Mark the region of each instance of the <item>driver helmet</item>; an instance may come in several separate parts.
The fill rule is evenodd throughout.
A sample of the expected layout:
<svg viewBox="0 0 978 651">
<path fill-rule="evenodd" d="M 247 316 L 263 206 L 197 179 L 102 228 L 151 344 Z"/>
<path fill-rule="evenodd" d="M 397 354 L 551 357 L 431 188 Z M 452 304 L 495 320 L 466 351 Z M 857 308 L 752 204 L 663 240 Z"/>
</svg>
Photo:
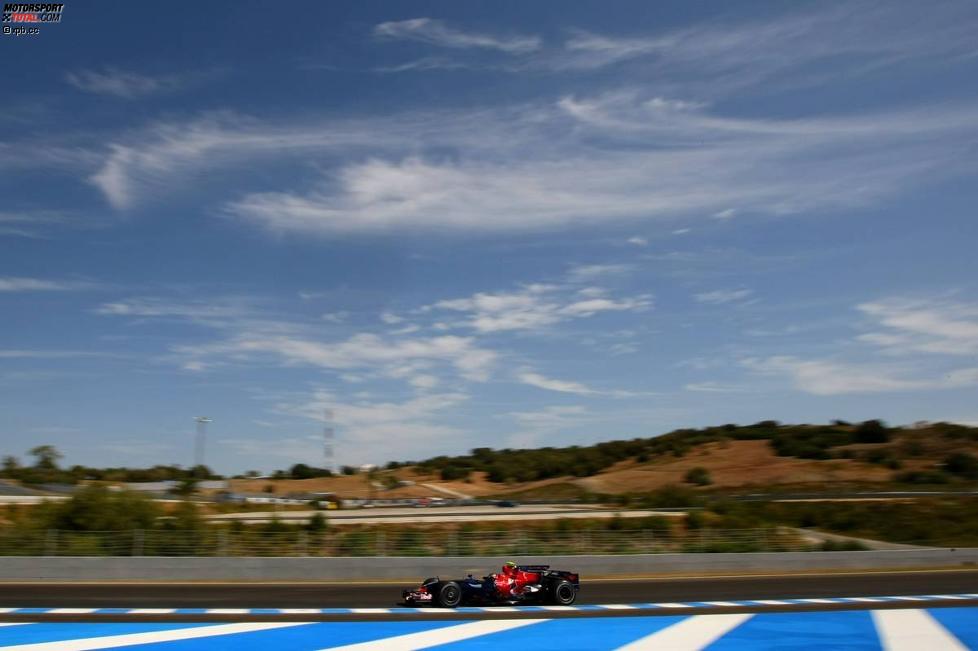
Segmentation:
<svg viewBox="0 0 978 651">
<path fill-rule="evenodd" d="M 516 562 L 512 561 L 507 561 L 503 567 L 503 571 L 508 574 L 512 574 L 516 572 L 518 566 Z"/>
</svg>

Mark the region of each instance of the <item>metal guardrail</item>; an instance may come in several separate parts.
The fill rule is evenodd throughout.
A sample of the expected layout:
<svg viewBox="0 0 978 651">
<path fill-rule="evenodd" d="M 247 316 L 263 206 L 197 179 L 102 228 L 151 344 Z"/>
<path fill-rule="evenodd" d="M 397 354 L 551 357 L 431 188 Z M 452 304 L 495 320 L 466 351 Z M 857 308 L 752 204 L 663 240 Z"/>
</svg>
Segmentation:
<svg viewBox="0 0 978 651">
<path fill-rule="evenodd" d="M 215 557 L 270 556 L 320 557 L 343 556 L 478 556 L 564 554 L 643 554 L 689 552 L 758 552 L 813 551 L 820 548 L 805 540 L 797 531 L 784 528 L 734 530 L 703 529 L 681 532 L 654 530 L 494 531 L 457 532 L 435 532 L 412 529 L 389 531 L 310 532 L 306 531 L 270 532 L 209 529 L 185 531 L 140 530 L 105 532 L 85 532 L 50 530 L 0 530 L 0 556 L 210 556 Z"/>
</svg>

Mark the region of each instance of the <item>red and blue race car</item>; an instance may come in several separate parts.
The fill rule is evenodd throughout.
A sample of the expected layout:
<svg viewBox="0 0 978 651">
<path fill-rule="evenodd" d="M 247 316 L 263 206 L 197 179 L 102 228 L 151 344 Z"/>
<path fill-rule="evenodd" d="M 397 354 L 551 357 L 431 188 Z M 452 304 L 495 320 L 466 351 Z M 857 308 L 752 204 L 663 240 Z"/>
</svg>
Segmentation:
<svg viewBox="0 0 978 651">
<path fill-rule="evenodd" d="M 459 580 L 444 580 L 438 577 L 427 578 L 418 588 L 402 591 L 403 602 L 409 606 L 432 605 L 448 608 L 453 608 L 463 605 L 492 605 L 539 604 L 572 605 L 576 600 L 580 585 L 579 574 L 567 571 L 551 570 L 549 565 L 519 565 L 514 562 L 507 562 L 501 572 L 478 579 L 471 575 Z"/>
</svg>

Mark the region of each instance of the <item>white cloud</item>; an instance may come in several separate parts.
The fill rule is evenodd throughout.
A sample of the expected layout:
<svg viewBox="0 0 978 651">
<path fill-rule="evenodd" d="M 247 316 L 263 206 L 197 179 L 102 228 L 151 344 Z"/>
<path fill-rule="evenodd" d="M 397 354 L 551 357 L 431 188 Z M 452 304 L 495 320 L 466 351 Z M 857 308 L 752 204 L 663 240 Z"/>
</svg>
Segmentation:
<svg viewBox="0 0 978 651">
<path fill-rule="evenodd" d="M 216 442 L 221 448 L 234 454 L 258 460 L 266 460 L 268 470 L 276 469 L 274 464 L 287 465 L 298 463 L 304 463 L 316 467 L 323 465 L 323 444 L 322 437 L 304 436 L 277 436 L 272 439 L 263 439 L 241 437 L 219 438 Z"/>
<path fill-rule="evenodd" d="M 902 369 L 879 365 L 864 365 L 824 360 L 805 360 L 790 356 L 775 356 L 767 358 L 749 358 L 741 361 L 744 366 L 761 374 L 785 377 L 791 380 L 796 388 L 807 393 L 824 396 L 866 393 L 880 393 L 905 391 L 954 389 L 978 385 L 978 368 L 967 368 L 955 370 L 938 377 L 919 378 L 911 376 Z"/>
<path fill-rule="evenodd" d="M 743 392 L 744 388 L 740 386 L 711 381 L 692 383 L 684 384 L 684 389 L 688 391 L 712 393 L 734 393 Z"/>
<path fill-rule="evenodd" d="M 100 357 L 113 356 L 115 354 L 92 351 L 60 350 L 42 350 L 20 349 L 0 349 L 0 359 L 55 359 L 85 357 Z"/>
<path fill-rule="evenodd" d="M 102 70 L 84 70 L 66 73 L 65 78 L 68 83 L 78 89 L 89 93 L 114 96 L 125 99 L 133 99 L 145 96 L 167 93 L 181 89 L 186 83 L 185 79 L 176 75 L 162 76 L 149 76 L 126 71 L 112 67 L 108 67 Z"/>
<path fill-rule="evenodd" d="M 275 406 L 276 412 L 322 422 L 325 409 L 331 409 L 336 430 L 336 456 L 349 462 L 380 462 L 393 459 L 402 460 L 437 449 L 443 449 L 447 441 L 456 440 L 464 433 L 458 428 L 439 423 L 436 419 L 467 401 L 469 396 L 461 392 L 427 393 L 401 402 L 362 400 L 353 402 L 342 400 L 327 390 L 318 390 L 310 398 L 298 403 L 280 403 Z"/>
<path fill-rule="evenodd" d="M 137 297 L 124 300 L 103 303 L 94 310 L 96 314 L 106 316 L 166 318 L 183 319 L 202 323 L 217 324 L 245 319 L 253 314 L 243 300 L 227 299 L 176 301 L 151 297 Z"/>
<path fill-rule="evenodd" d="M 643 237 L 637 236 L 633 236 L 627 239 L 627 243 L 632 244 L 636 246 L 641 246 L 643 247 L 648 245 L 648 239 Z"/>
<path fill-rule="evenodd" d="M 114 208 L 127 211 L 154 197 L 169 196 L 210 176 L 199 172 L 300 161 L 323 171 L 319 178 L 287 181 L 264 192 L 240 192 L 248 186 L 228 180 L 225 186 L 210 185 L 228 215 L 276 232 L 327 235 L 403 232 L 415 229 L 473 233 L 540 231 L 565 227 L 722 214 L 733 206 L 747 214 L 781 214 L 846 208 L 873 203 L 935 178 L 952 177 L 971 169 L 973 157 L 963 145 L 978 129 L 975 106 L 963 104 L 809 119 L 774 119 L 730 117 L 712 107 L 669 97 L 651 97 L 637 87 L 590 97 L 565 97 L 521 105 L 471 109 L 436 109 L 345 119 L 261 121 L 230 113 L 210 113 L 188 121 L 157 122 L 128 132 L 85 154 L 100 161 L 88 178 Z"/>
<path fill-rule="evenodd" d="M 978 305 L 928 300 L 891 299 L 860 304 L 857 309 L 868 316 L 877 320 L 884 330 L 860 335 L 859 340 L 880 346 L 889 352 L 898 353 L 918 352 L 970 356 L 978 353 Z"/>
<path fill-rule="evenodd" d="M 606 396 L 622 398 L 633 397 L 640 394 L 627 391 L 606 391 L 594 389 L 578 382 L 548 378 L 530 369 L 521 369 L 515 376 L 518 381 L 524 384 L 550 391 L 586 396 Z"/>
<path fill-rule="evenodd" d="M 568 320 L 590 317 L 602 312 L 641 312 L 650 309 L 652 304 L 651 296 L 645 295 L 616 299 L 601 297 L 586 297 L 582 300 L 569 297 L 557 287 L 544 285 L 529 285 L 520 291 L 505 293 L 477 293 L 469 297 L 440 301 L 423 309 L 447 310 L 466 313 L 469 319 L 459 324 L 484 333 L 514 330 L 538 330 Z"/>
<path fill-rule="evenodd" d="M 407 20 L 386 22 L 375 25 L 374 35 L 383 38 L 418 41 L 441 47 L 461 49 L 473 48 L 497 50 L 509 54 L 524 54 L 540 49 L 541 41 L 537 36 L 509 36 L 503 37 L 464 31 L 448 26 L 442 21 L 429 18 L 417 18 Z"/>
<path fill-rule="evenodd" d="M 578 31 L 565 42 L 563 52 L 538 63 L 554 70 L 586 70 L 641 60 L 640 71 L 652 73 L 659 85 L 684 83 L 717 93 L 762 84 L 784 87 L 817 84 L 844 71 L 850 76 L 857 77 L 909 59 L 938 66 L 954 58 L 973 56 L 974 16 L 965 3 L 943 3 L 939 6 L 901 5 L 901 11 L 890 11 L 888 7 L 866 3 L 841 5 L 818 5 L 813 9 L 744 21 L 714 20 L 655 34 L 621 36 Z M 813 72 L 813 65 L 832 58 L 832 74 Z"/>
<path fill-rule="evenodd" d="M 726 220 L 731 219 L 735 216 L 737 211 L 732 208 L 728 208 L 717 212 L 712 215 L 713 218 L 721 220 Z"/>
<path fill-rule="evenodd" d="M 673 236 L 674 235 L 683 235 L 687 234 L 691 232 L 691 228 L 683 228 L 679 229 L 676 229 L 672 231 Z"/>
<path fill-rule="evenodd" d="M 471 65 L 457 60 L 440 57 L 422 57 L 422 58 L 397 64 L 377 66 L 372 69 L 374 72 L 383 73 L 397 73 L 413 71 L 448 70 L 454 70 L 469 69 Z"/>
<path fill-rule="evenodd" d="M 462 148 L 447 137 L 445 145 L 459 152 L 455 159 L 428 159 L 410 154 L 378 156 L 346 163 L 304 192 L 286 191 L 249 193 L 225 206 L 229 214 L 275 231 L 333 235 L 398 231 L 410 228 L 471 232 L 534 231 L 615 221 L 642 221 L 708 214 L 727 215 L 732 203 L 754 214 L 785 214 L 868 205 L 934 177 L 959 174 L 969 165 L 960 143 L 978 130 L 978 119 L 973 108 L 945 108 L 896 114 L 801 121 L 715 118 L 699 110 L 663 110 L 628 92 L 590 100 L 575 100 L 511 117 L 518 125 L 498 123 L 484 115 L 477 131 L 483 138 L 482 148 Z"/>
<path fill-rule="evenodd" d="M 404 379 L 435 364 L 447 365 L 466 380 L 487 381 L 496 362 L 498 354 L 477 344 L 475 338 L 449 335 L 430 337 L 383 336 L 372 333 L 358 333 L 337 338 L 324 338 L 324 328 L 313 322 L 286 320 L 279 311 L 272 319 L 250 302 L 232 297 L 182 302 L 150 297 L 143 297 L 101 304 L 95 311 L 102 315 L 146 319 L 181 320 L 217 330 L 222 335 L 219 340 L 198 344 L 180 344 L 170 347 L 173 354 L 169 359 L 187 370 L 204 370 L 212 366 L 231 363 L 262 362 L 318 367 L 333 370 Z M 401 328 L 401 335 L 408 334 L 408 329 Z M 333 332 L 334 328 L 326 328 L 325 334 Z"/>
<path fill-rule="evenodd" d="M 719 305 L 742 301 L 750 297 L 754 292 L 749 289 L 740 289 L 736 290 L 717 290 L 695 294 L 694 297 L 697 302 Z"/>
<path fill-rule="evenodd" d="M 574 266 L 567 272 L 567 277 L 570 282 L 588 282 L 601 277 L 610 276 L 619 276 L 627 274 L 634 270 L 634 265 L 628 264 L 595 264 L 591 265 L 580 265 Z"/>
<path fill-rule="evenodd" d="M 406 363 L 437 362 L 452 365 L 463 378 L 476 381 L 487 381 L 497 356 L 495 352 L 477 346 L 473 338 L 447 335 L 429 338 L 387 340 L 375 334 L 361 333 L 339 342 L 327 342 L 290 335 L 245 331 L 224 341 L 196 346 L 176 346 L 174 351 L 188 359 L 201 360 L 216 356 L 220 358 L 249 358 L 255 356 L 268 356 L 287 365 L 305 365 L 337 370 L 373 369 L 390 371 Z"/>
<path fill-rule="evenodd" d="M 120 141 L 109 142 L 98 169 L 87 179 L 99 189 L 114 208 L 122 210 L 132 208 L 149 195 L 172 192 L 175 185 L 186 185 L 195 178 L 194 172 L 203 168 L 227 168 L 270 157 L 279 159 L 311 152 L 322 152 L 371 143 L 379 145 L 376 132 L 372 134 L 365 124 L 296 124 L 285 126 L 264 123 L 229 112 L 213 112 L 189 121 L 179 122 L 155 122 Z M 397 136 L 387 128 L 387 141 L 404 140 L 404 133 Z"/>
<path fill-rule="evenodd" d="M 527 427 L 551 429 L 560 427 L 577 422 L 588 413 L 587 409 L 581 406 L 548 406 L 541 410 L 526 412 L 511 412 L 507 415 L 513 418 L 522 425 Z"/>
<path fill-rule="evenodd" d="M 539 447 L 543 441 L 561 430 L 577 426 L 590 419 L 592 415 L 585 407 L 574 405 L 567 406 L 548 406 L 542 409 L 534 411 L 511 412 L 504 415 L 516 421 L 521 430 L 507 436 L 505 440 L 507 447 L 520 447 L 524 448 Z"/>
<path fill-rule="evenodd" d="M 408 382 L 414 387 L 421 390 L 431 390 L 438 386 L 440 382 L 438 378 L 432 375 L 424 374 L 420 374 L 411 377 Z"/>
<path fill-rule="evenodd" d="M 0 236 L 13 236 L 29 238 L 45 238 L 47 231 L 59 226 L 73 226 L 77 227 L 82 225 L 81 221 L 71 219 L 69 215 L 60 211 L 46 210 L 9 210 L 0 212 Z"/>
<path fill-rule="evenodd" d="M 23 277 L 0 276 L 0 292 L 24 292 L 47 291 L 71 291 L 92 289 L 97 286 L 93 283 L 82 281 L 75 281 L 53 280 Z"/>
</svg>

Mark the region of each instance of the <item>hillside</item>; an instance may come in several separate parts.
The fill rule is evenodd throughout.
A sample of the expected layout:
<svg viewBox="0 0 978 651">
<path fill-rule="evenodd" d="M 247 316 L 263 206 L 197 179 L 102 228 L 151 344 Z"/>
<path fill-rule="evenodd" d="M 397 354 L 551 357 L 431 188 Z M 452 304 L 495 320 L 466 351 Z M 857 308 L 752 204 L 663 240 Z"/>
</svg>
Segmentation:
<svg viewBox="0 0 978 651">
<path fill-rule="evenodd" d="M 818 491 L 852 487 L 905 488 L 920 485 L 945 485 L 948 489 L 969 486 L 978 479 L 978 428 L 942 423 L 891 429 L 875 420 L 856 425 L 838 422 L 828 425 L 783 425 L 767 421 L 749 426 L 728 425 L 698 430 L 681 430 L 653 438 L 612 441 L 585 447 L 493 451 L 485 447 L 460 457 L 439 457 L 408 466 L 393 464 L 374 476 L 374 497 L 446 496 L 436 488 L 478 497 L 513 495 L 522 498 L 576 498 L 594 494 L 644 493 L 679 483 L 703 491 L 747 491 L 794 487 Z M 299 480 L 235 480 L 233 489 L 258 492 L 271 484 L 277 494 L 306 491 L 329 491 L 351 497 L 366 497 L 371 491 L 366 477 L 357 475 Z M 377 486 L 406 480 L 414 484 L 385 491 Z M 690 472 L 698 472 L 700 481 L 690 481 Z"/>
</svg>

